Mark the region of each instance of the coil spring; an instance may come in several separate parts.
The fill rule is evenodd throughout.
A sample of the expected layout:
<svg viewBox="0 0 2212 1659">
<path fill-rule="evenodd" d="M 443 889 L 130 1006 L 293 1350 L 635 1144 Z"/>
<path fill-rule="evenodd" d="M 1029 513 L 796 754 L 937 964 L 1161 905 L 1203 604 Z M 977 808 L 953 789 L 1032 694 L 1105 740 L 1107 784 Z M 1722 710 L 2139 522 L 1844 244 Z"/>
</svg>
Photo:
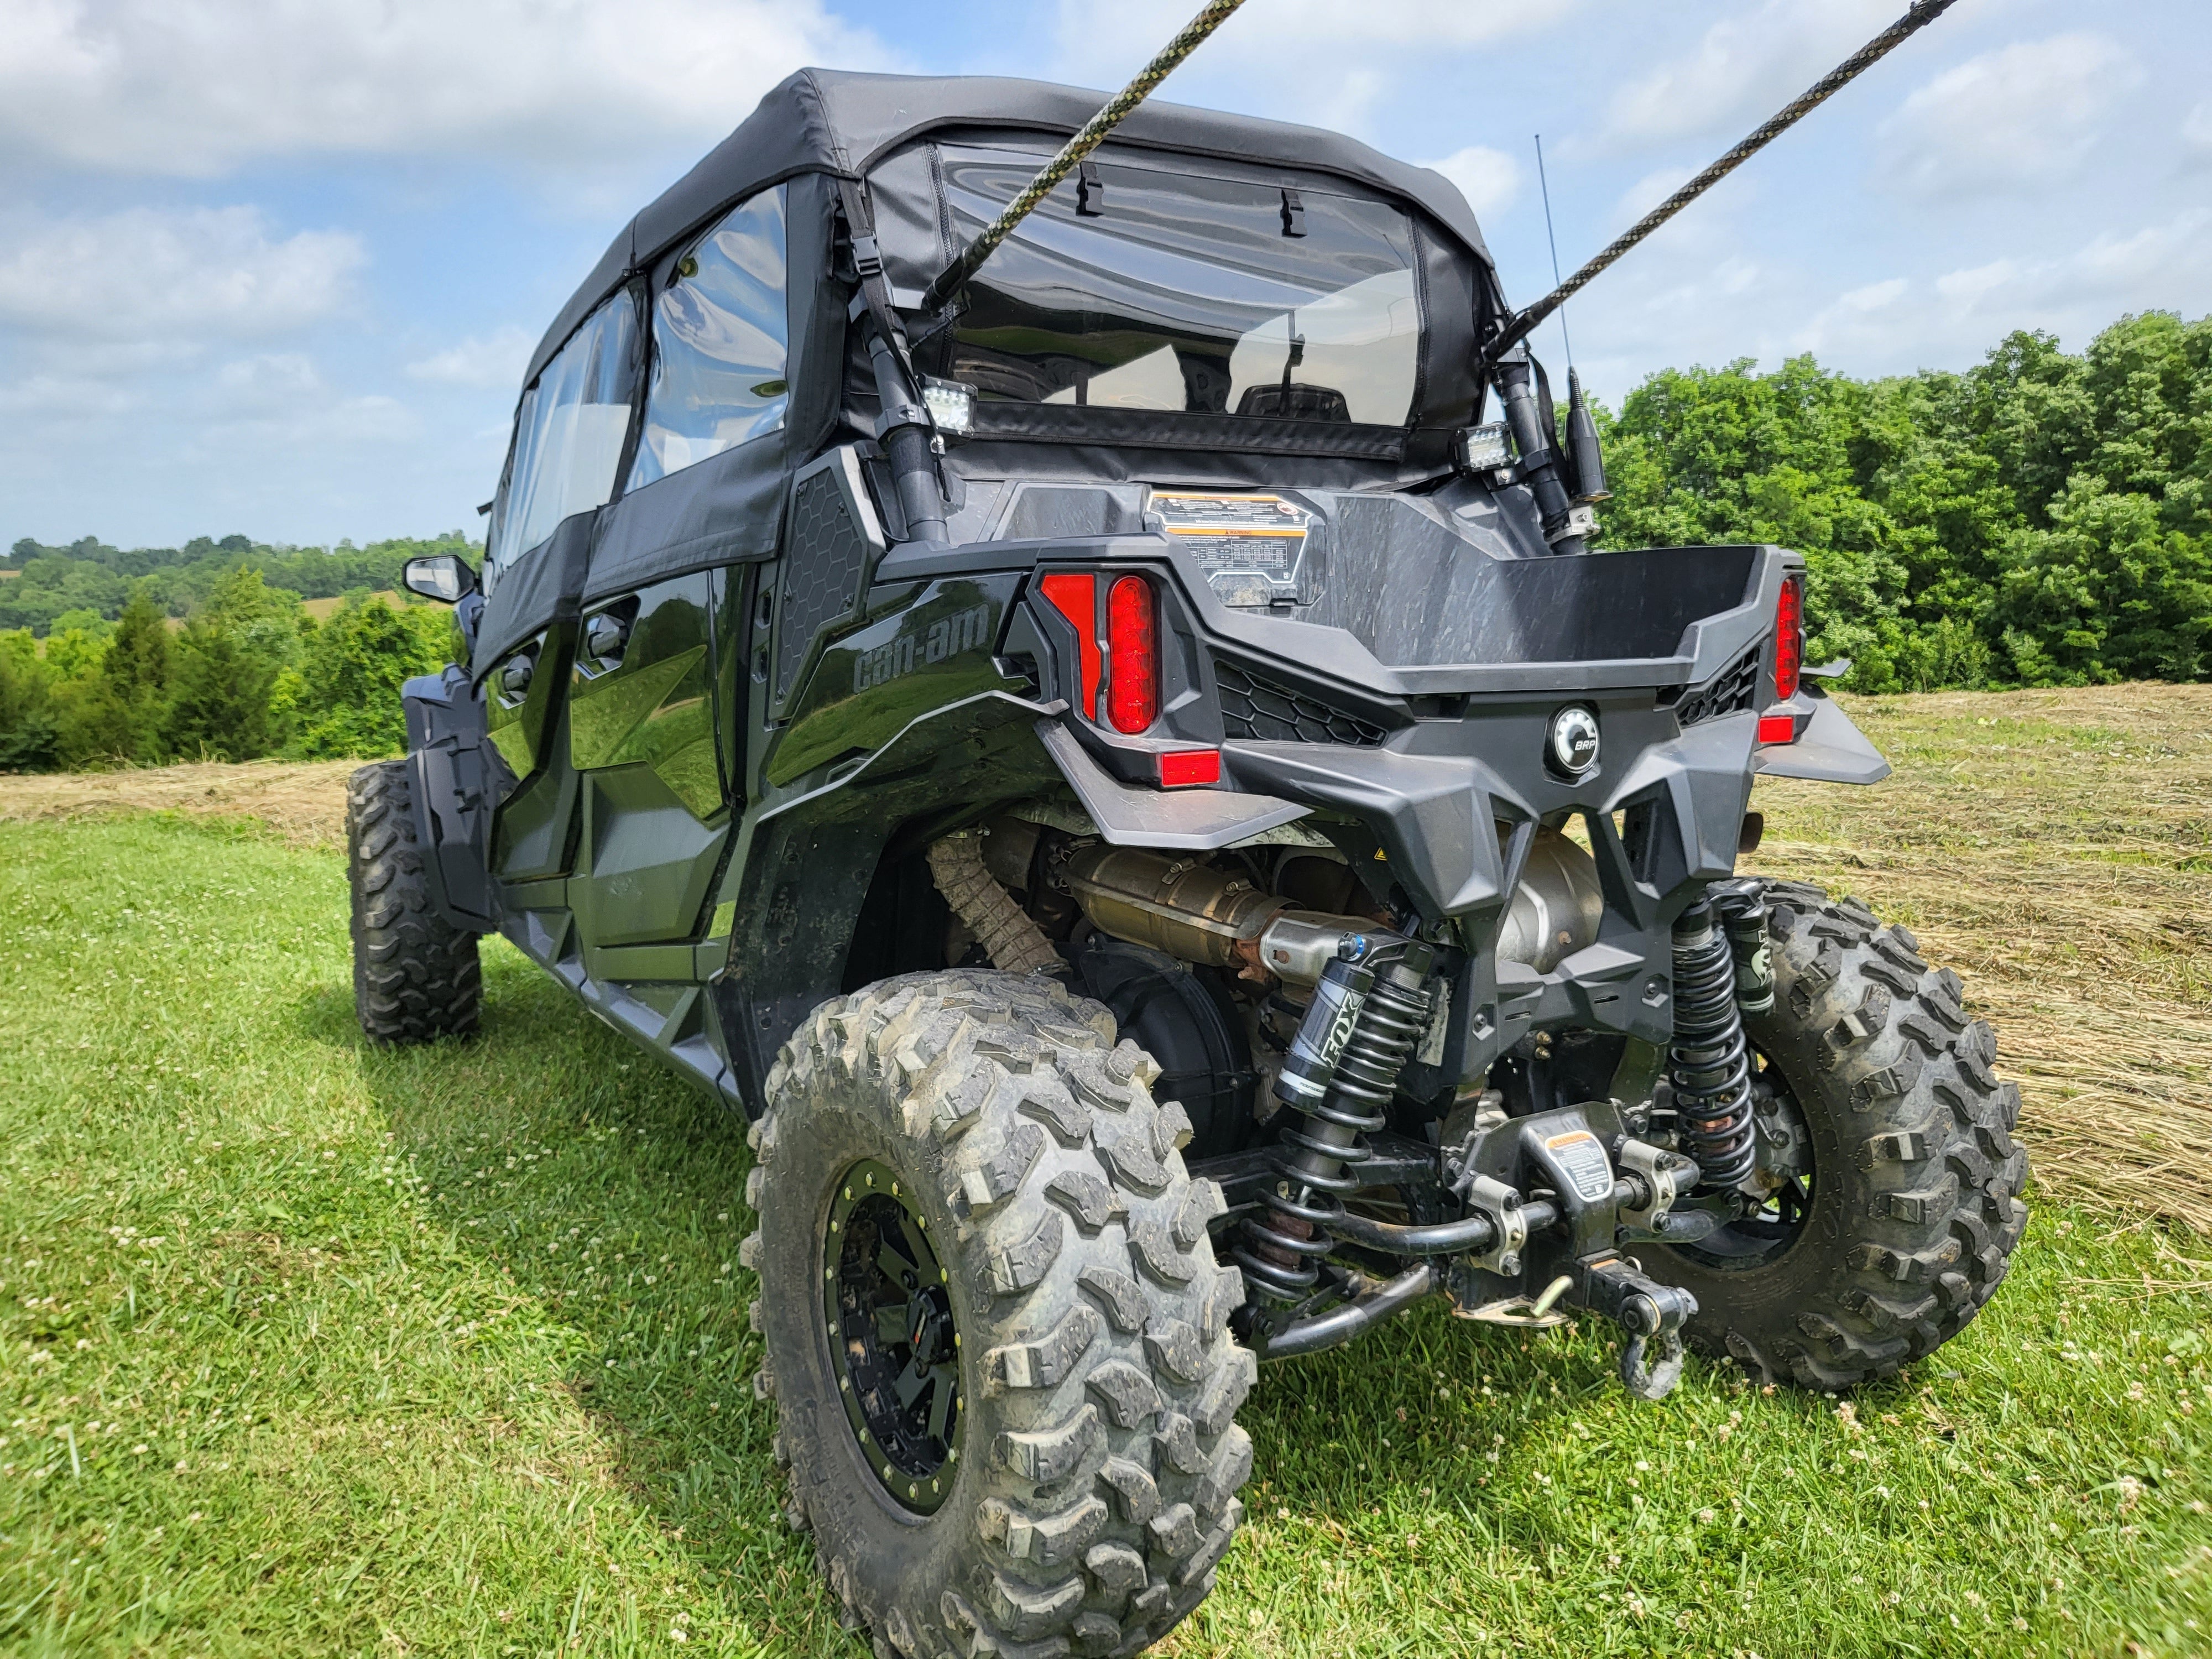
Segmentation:
<svg viewBox="0 0 2212 1659">
<path fill-rule="evenodd" d="M 1756 1161 L 1748 1047 L 1737 1001 L 1735 956 L 1710 903 L 1700 901 L 1675 921 L 1673 934 L 1675 1027 L 1668 1060 L 1682 1151 L 1698 1162 L 1706 1188 L 1732 1188 L 1750 1174 Z"/>
<path fill-rule="evenodd" d="M 1343 1196 L 1364 1185 L 1352 1171 L 1372 1157 L 1364 1136 L 1383 1128 L 1399 1074 L 1415 1050 L 1431 1013 L 1431 995 L 1418 975 L 1395 969 L 1376 975 L 1321 1100 L 1283 1127 L 1269 1161 L 1279 1179 L 1262 1197 L 1268 1214 L 1247 1223 L 1230 1252 L 1255 1291 L 1279 1302 L 1294 1302 L 1312 1290 L 1319 1280 L 1318 1261 L 1334 1249 L 1329 1226 L 1343 1211 Z"/>
</svg>

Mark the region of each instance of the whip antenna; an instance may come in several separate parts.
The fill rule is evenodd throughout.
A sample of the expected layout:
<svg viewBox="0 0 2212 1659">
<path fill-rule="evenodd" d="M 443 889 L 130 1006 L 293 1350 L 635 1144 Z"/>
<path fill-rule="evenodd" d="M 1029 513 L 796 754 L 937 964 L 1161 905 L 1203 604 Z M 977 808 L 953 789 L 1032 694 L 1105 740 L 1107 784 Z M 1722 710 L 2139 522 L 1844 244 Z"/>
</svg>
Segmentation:
<svg viewBox="0 0 2212 1659">
<path fill-rule="evenodd" d="M 1105 104 L 957 257 L 933 280 L 921 299 L 921 309 L 926 313 L 938 312 L 1018 224 L 1178 65 L 1243 3 L 1243 0 L 1209 0 L 1207 3 L 1128 84 Z"/>
<path fill-rule="evenodd" d="M 1954 3 L 1956 0 L 1916 0 L 1905 15 L 1668 198 L 1551 293 L 1513 317 L 1485 349 L 1485 364 L 1495 363 L 1583 287 L 1795 123 Z"/>
<path fill-rule="evenodd" d="M 1540 175 L 1540 183 L 1546 219 L 1547 237 L 1556 285 L 1560 283 L 1559 265 L 1540 135 L 1536 134 L 1534 141 Z M 1564 300 L 1561 301 L 1559 310 L 1564 350 L 1571 372 L 1573 366 L 1573 358 Z"/>
</svg>

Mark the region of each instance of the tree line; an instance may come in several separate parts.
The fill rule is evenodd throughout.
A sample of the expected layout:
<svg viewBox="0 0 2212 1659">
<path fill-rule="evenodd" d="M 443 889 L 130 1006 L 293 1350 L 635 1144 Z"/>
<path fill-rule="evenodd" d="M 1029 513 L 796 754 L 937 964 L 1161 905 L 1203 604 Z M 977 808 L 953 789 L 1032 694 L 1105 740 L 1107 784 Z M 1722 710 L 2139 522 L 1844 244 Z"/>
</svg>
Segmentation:
<svg viewBox="0 0 2212 1659">
<path fill-rule="evenodd" d="M 451 659 L 452 613 L 441 605 L 403 604 L 395 609 L 377 593 L 356 590 L 320 623 L 306 611 L 298 591 L 270 585 L 257 565 L 237 562 L 213 576 L 175 627 L 155 581 L 142 574 L 109 616 L 87 606 L 60 613 L 41 631 L 21 627 L 0 632 L 0 771 L 53 770 L 181 761 L 373 757 L 399 752 L 405 735 L 398 686 L 409 676 L 434 672 Z M 449 543 L 410 545 L 471 552 L 458 538 Z"/>
<path fill-rule="evenodd" d="M 1824 370 L 1808 356 L 1762 375 L 1749 362 L 1652 374 L 1605 425 L 1612 500 L 1601 509 L 1609 547 L 1771 541 L 1808 556 L 1811 661 L 1851 658 L 1848 688 L 1868 692 L 2206 678 L 2212 663 L 2212 319 L 2153 313 L 2122 319 L 2074 355 L 2045 333 L 2014 332 L 1969 371 L 1859 380 Z"/>
<path fill-rule="evenodd" d="M 1856 380 L 1800 356 L 1765 374 L 1751 362 L 1656 373 L 1601 420 L 1613 495 L 1602 510 L 1606 548 L 1771 541 L 1808 556 L 1812 661 L 1850 658 L 1848 688 L 1868 692 L 2208 678 L 2212 672 L 2212 319 L 2153 313 L 2122 319 L 2075 355 L 2046 333 L 2014 332 L 1971 370 Z M 64 548 L 21 539 L 0 562 L 0 771 L 266 756 L 368 757 L 397 752 L 404 741 L 398 682 L 449 660 L 449 614 L 441 607 L 386 605 L 370 591 L 392 588 L 409 556 L 482 550 L 456 532 L 443 538 L 304 550 L 255 544 L 239 536 L 125 552 L 88 538 Z M 343 595 L 343 606 L 319 625 L 301 601 Z"/>
<path fill-rule="evenodd" d="M 197 538 L 179 548 L 118 549 L 88 536 L 66 546 L 47 546 L 24 537 L 0 558 L 0 630 L 26 629 L 41 637 L 82 613 L 116 622 L 134 591 L 143 588 L 159 609 L 179 619 L 206 605 L 224 578 L 242 567 L 259 569 L 269 585 L 310 599 L 340 597 L 351 592 L 393 589 L 405 559 L 421 554 L 467 549 L 468 542 L 455 531 L 438 538 L 386 540 L 357 549 L 349 539 L 331 549 L 274 546 L 252 543 L 243 535 Z"/>
</svg>

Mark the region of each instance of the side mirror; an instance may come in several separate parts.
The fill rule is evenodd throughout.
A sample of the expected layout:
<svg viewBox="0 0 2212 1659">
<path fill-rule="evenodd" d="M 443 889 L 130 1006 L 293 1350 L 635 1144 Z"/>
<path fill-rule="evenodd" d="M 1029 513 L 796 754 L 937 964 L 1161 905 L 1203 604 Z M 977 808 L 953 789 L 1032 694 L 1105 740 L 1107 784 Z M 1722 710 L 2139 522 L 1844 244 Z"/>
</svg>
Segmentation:
<svg viewBox="0 0 2212 1659">
<path fill-rule="evenodd" d="M 412 557 L 404 563 L 401 577 L 402 586 L 414 594 L 439 602 L 454 604 L 478 588 L 477 572 L 465 561 L 453 553 Z"/>
</svg>

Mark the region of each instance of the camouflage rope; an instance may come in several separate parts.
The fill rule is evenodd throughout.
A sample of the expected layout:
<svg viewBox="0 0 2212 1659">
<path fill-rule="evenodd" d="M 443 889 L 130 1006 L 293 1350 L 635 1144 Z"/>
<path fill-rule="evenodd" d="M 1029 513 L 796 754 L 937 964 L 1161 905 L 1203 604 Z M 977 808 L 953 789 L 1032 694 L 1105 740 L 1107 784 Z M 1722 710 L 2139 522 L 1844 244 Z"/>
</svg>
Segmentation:
<svg viewBox="0 0 2212 1659">
<path fill-rule="evenodd" d="M 1243 0 L 1211 0 L 1126 87 L 1108 101 L 1006 206 L 989 226 L 931 283 L 921 303 L 923 313 L 936 313 L 1016 227 L 1085 156 L 1182 62 L 1243 3 Z"/>
<path fill-rule="evenodd" d="M 1908 13 L 1676 191 L 1551 293 L 1517 314 L 1486 349 L 1486 362 L 1495 362 L 1589 282 L 1785 130 L 1954 3 L 1954 0 L 1915 0 Z"/>
</svg>

